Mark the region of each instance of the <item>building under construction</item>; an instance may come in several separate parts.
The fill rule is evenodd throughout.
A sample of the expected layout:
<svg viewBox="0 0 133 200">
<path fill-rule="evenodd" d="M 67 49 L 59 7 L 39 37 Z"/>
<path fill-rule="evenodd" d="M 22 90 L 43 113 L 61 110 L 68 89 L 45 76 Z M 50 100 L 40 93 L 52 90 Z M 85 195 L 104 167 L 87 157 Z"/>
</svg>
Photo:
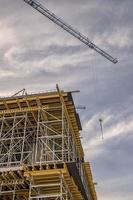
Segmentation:
<svg viewBox="0 0 133 200">
<path fill-rule="evenodd" d="M 71 92 L 60 91 L 57 85 L 57 91 L 51 92 L 27 95 L 27 94 L 17 95 L 0 99 L 0 200 L 69 200 L 95 200 L 97 199 L 89 163 L 84 161 L 84 154 L 81 143 L 80 138 L 81 123 L 78 115 L 76 111 Z"/>
</svg>

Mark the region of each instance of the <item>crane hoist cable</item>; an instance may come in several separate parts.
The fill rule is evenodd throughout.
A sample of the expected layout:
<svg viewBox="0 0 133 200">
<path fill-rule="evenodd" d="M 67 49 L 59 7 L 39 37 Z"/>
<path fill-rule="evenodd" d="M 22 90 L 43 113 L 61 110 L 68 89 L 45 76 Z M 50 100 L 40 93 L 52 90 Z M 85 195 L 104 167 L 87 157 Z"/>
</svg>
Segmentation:
<svg viewBox="0 0 133 200">
<path fill-rule="evenodd" d="M 85 36 L 78 31 L 73 28 L 73 27 L 66 23 L 60 18 L 58 17 L 53 13 L 38 2 L 35 0 L 22 0 L 31 6 L 36 10 L 46 17 L 50 19 L 53 22 L 59 26 L 70 34 L 72 35 L 89 47 L 107 59 L 113 63 L 115 64 L 119 61 L 117 59 L 113 57 L 109 54 L 97 46 L 92 42 Z"/>
</svg>

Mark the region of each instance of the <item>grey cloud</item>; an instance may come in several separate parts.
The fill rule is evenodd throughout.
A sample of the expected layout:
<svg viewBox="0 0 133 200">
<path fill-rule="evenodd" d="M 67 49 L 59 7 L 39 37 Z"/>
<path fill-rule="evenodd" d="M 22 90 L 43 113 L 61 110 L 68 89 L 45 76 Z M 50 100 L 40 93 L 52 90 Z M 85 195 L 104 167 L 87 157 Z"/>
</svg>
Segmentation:
<svg viewBox="0 0 133 200">
<path fill-rule="evenodd" d="M 85 111 L 79 110 L 81 119 L 83 126 L 83 143 L 87 160 L 91 161 L 95 180 L 100 184 L 97 188 L 100 200 L 110 199 L 119 200 L 132 200 L 132 187 L 131 180 L 133 179 L 132 172 L 132 167 L 133 163 L 131 154 L 132 150 L 132 137 L 131 126 L 129 130 L 124 127 L 125 123 L 130 124 L 133 118 L 133 107 L 132 109 L 133 96 L 132 87 L 133 68 L 132 53 L 133 49 L 132 34 L 133 27 L 132 23 L 133 15 L 132 10 L 133 0 L 112 0 L 108 1 L 104 0 L 67 0 L 47 1 L 41 0 L 39 1 L 66 21 L 81 31 L 102 48 L 119 58 L 119 63 L 114 65 L 89 49 L 66 33 L 44 17 L 20 0 L 0 0 L 0 21 L 3 25 L 11 28 L 15 37 L 14 41 L 9 44 L 0 43 L 0 80 L 0 95 L 6 95 L 15 93 L 17 89 L 26 88 L 28 92 L 33 91 L 40 91 L 54 88 L 57 82 L 63 89 L 72 90 L 81 90 L 80 94 L 75 94 L 74 99 L 77 105 L 87 106 Z M 104 119 L 105 140 L 94 147 L 90 142 L 94 139 L 100 138 L 100 129 L 98 119 L 102 115 Z M 109 139 L 105 139 L 112 132 L 118 133 L 117 126 L 121 125 L 125 129 L 122 133 Z M 10 55 L 10 59 L 5 59 L 5 54 L 9 53 L 11 49 L 17 47 L 19 51 L 15 51 Z M 47 59 L 47 66 L 41 67 L 39 63 Z M 58 61 L 61 66 L 57 70 Z M 48 71 L 46 67 L 52 67 Z M 85 127 L 88 122 L 88 128 Z"/>
<path fill-rule="evenodd" d="M 124 195 L 125 200 L 126 199 L 131 199 L 132 190 L 130 186 L 133 180 L 132 176 L 128 173 L 132 171 L 133 162 L 132 157 L 132 147 L 130 143 L 130 142 L 133 138 L 130 133 L 130 135 L 125 138 L 125 136 L 121 137 L 122 138 L 119 137 L 111 142 L 104 146 L 105 151 L 102 151 L 102 154 L 99 155 L 97 159 L 93 160 L 93 166 L 95 170 L 96 178 L 97 176 L 100 181 L 104 180 L 102 186 L 98 186 L 102 189 L 98 191 L 101 192 L 99 193 L 104 192 L 104 197 L 105 197 L 110 194 L 110 197 L 114 198 L 114 192 L 115 194 L 115 198 L 116 196 L 120 197 L 117 199 L 122 199 Z M 101 173 L 97 173 L 100 169 Z M 107 175 L 110 174 L 110 177 Z"/>
<path fill-rule="evenodd" d="M 41 48 L 35 49 L 26 49 L 26 50 L 23 54 L 23 52 L 19 54 L 14 54 L 13 57 L 14 57 L 21 62 L 25 61 L 26 59 L 26 61 L 41 60 L 47 57 L 49 57 L 53 55 L 68 55 L 77 54 L 75 53 L 81 51 L 81 46 L 61 46 L 52 44 L 50 45 L 49 46 L 42 49 Z"/>
</svg>

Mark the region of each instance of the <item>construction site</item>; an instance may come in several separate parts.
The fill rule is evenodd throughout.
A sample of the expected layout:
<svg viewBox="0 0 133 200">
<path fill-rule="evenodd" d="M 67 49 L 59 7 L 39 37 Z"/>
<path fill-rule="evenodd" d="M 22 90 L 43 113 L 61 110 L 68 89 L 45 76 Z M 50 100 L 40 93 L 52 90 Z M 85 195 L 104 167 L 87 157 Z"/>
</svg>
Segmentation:
<svg viewBox="0 0 133 200">
<path fill-rule="evenodd" d="M 80 134 L 82 127 L 79 116 L 76 109 L 71 91 L 62 91 L 57 84 L 55 92 L 48 92 L 31 94 L 21 91 L 10 97 L 1 97 L 0 100 L 0 200 L 80 200 L 97 200 L 97 197 L 95 187 L 96 184 L 93 180 L 90 164 L 84 160 L 84 151 L 82 147 Z M 32 0 L 24 0 L 24 2 L 28 4 L 57 25 L 79 40 L 87 46 L 101 55 L 108 60 L 115 64 L 117 63 L 117 59 L 108 54 L 93 43 L 85 36 L 63 21 L 54 14 L 37 2 Z"/>
<path fill-rule="evenodd" d="M 76 112 L 71 92 L 60 91 L 59 87 L 57 85 L 57 91 L 53 92 L 43 93 L 28 95 L 26 94 L 0 99 L 0 200 L 18 200 L 20 199 L 29 200 L 35 199 L 40 200 L 48 199 L 46 200 L 95 200 L 97 199 L 89 163 L 84 161 L 84 154 L 80 139 L 80 132 L 82 128 L 78 114 Z"/>
</svg>

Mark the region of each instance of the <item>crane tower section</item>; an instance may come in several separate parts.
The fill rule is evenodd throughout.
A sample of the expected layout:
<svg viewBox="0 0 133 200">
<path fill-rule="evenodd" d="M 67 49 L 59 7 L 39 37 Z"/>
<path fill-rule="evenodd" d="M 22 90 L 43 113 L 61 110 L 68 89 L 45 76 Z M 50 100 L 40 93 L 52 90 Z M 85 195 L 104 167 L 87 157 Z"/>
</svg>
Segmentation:
<svg viewBox="0 0 133 200">
<path fill-rule="evenodd" d="M 76 30 L 71 26 L 66 23 L 60 18 L 56 16 L 56 15 L 46 8 L 36 1 L 34 0 L 24 0 L 24 1 L 35 9 L 46 17 L 48 18 L 53 22 L 59 26 L 70 34 L 72 35 L 79 40 L 92 49 L 110 61 L 115 64 L 119 61 L 118 60 L 97 46 L 92 42 L 85 36 L 78 31 Z"/>
<path fill-rule="evenodd" d="M 57 85 L 57 90 L 53 92 L 42 93 L 29 95 L 25 94 L 9 97 L 0 98 L 0 200 L 21 200 L 19 199 L 27 200 L 97 200 L 96 194 L 89 163 L 84 161 L 84 154 L 81 143 L 80 138 L 81 123 L 80 122 L 79 117 L 76 111 L 71 92 L 60 91 Z"/>
</svg>

